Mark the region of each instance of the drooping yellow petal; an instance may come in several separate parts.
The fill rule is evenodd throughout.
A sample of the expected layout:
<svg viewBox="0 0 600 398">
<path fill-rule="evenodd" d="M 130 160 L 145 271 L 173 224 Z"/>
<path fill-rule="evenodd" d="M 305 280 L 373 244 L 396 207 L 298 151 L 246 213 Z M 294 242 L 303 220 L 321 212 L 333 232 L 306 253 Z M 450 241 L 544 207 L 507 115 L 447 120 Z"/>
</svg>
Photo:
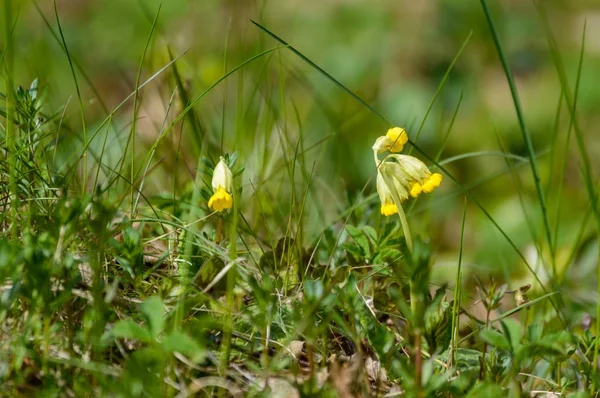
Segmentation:
<svg viewBox="0 0 600 398">
<path fill-rule="evenodd" d="M 422 185 L 417 182 L 415 182 L 411 184 L 410 191 L 410 195 L 414 198 L 416 198 L 423 190 L 423 189 Z"/>
<path fill-rule="evenodd" d="M 398 209 L 396 205 L 392 203 L 387 203 L 389 204 L 382 204 L 381 209 L 381 214 L 385 216 L 390 216 L 398 213 Z"/>
<path fill-rule="evenodd" d="M 389 149 L 390 152 L 401 152 L 404 146 L 408 141 L 408 137 L 406 132 L 404 128 L 398 127 L 393 127 L 387 131 L 386 135 L 390 140 L 392 145 Z"/>
<path fill-rule="evenodd" d="M 222 212 L 223 210 L 231 208 L 233 204 L 233 199 L 231 195 L 226 191 L 224 187 L 219 186 L 216 191 L 209 200 L 208 205 L 210 208 L 216 211 Z"/>
<path fill-rule="evenodd" d="M 442 175 L 438 173 L 435 173 L 428 177 L 428 179 L 423 183 L 422 188 L 423 192 L 427 193 L 432 192 L 435 188 L 440 186 L 442 179 Z"/>
</svg>

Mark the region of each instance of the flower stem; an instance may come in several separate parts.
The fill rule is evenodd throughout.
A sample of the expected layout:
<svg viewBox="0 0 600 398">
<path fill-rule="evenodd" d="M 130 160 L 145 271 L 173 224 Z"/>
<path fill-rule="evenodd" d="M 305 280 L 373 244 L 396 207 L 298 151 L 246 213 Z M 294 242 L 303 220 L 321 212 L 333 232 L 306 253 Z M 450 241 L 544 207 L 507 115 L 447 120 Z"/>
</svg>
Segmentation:
<svg viewBox="0 0 600 398">
<path fill-rule="evenodd" d="M 391 189 L 390 192 L 392 196 L 395 205 L 396 205 L 400 219 L 407 246 L 409 250 L 409 254 L 412 255 L 413 249 L 412 240 L 409 225 L 404 211 L 402 205 L 402 199 L 394 189 Z M 383 178 L 385 182 L 388 186 L 393 186 L 388 177 L 384 174 L 382 174 Z"/>
<path fill-rule="evenodd" d="M 398 212 L 401 222 L 407 246 L 409 250 L 410 254 L 412 254 L 413 250 L 413 248 L 411 234 L 408 222 L 404 211 L 402 206 L 398 203 L 397 204 Z"/>
<path fill-rule="evenodd" d="M 378 151 L 373 151 L 374 159 L 377 169 L 378 168 L 381 162 L 379 159 L 377 152 Z"/>
<path fill-rule="evenodd" d="M 421 342 L 422 338 L 420 329 L 416 329 L 414 332 L 415 342 L 415 374 L 416 396 L 419 398 L 423 398 L 422 381 L 422 356 L 421 350 L 422 344 Z"/>
</svg>

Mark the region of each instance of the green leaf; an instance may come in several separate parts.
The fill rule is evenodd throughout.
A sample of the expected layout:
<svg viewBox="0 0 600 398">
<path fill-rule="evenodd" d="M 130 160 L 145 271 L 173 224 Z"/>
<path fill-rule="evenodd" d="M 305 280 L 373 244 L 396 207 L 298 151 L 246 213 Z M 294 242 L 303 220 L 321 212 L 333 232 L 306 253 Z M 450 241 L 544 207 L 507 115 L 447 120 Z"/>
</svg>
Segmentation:
<svg viewBox="0 0 600 398">
<path fill-rule="evenodd" d="M 140 306 L 140 310 L 146 319 L 147 320 L 150 332 L 153 339 L 156 339 L 163 330 L 164 324 L 164 317 L 165 309 L 163 301 L 157 296 L 152 296 L 145 300 Z"/>
<path fill-rule="evenodd" d="M 161 345 L 164 350 L 169 353 L 178 352 L 187 356 L 194 362 L 198 363 L 205 358 L 205 350 L 194 340 L 186 334 L 176 331 L 165 338 Z"/>
<path fill-rule="evenodd" d="M 523 346 L 518 353 L 519 359 L 525 359 L 539 357 L 546 359 L 550 359 L 561 356 L 565 355 L 565 351 L 560 348 L 561 347 L 556 345 L 546 344 L 542 342 L 534 342 Z"/>
<path fill-rule="evenodd" d="M 141 326 L 131 319 L 127 319 L 119 321 L 115 324 L 111 330 L 112 335 L 117 338 L 120 338 L 136 340 L 143 342 L 148 342 L 152 341 L 152 337 L 148 329 Z"/>
<path fill-rule="evenodd" d="M 458 368 L 462 374 L 466 374 L 470 372 L 479 373 L 481 362 L 482 352 L 476 350 L 464 348 L 458 348 L 455 353 L 457 370 Z M 443 360 L 445 363 L 448 360 Z"/>
<path fill-rule="evenodd" d="M 367 237 L 368 237 L 371 239 L 373 243 L 377 243 L 378 242 L 378 238 L 376 230 L 372 227 L 368 225 L 367 225 L 363 227 L 363 230 Z"/>
<path fill-rule="evenodd" d="M 364 259 L 370 259 L 371 255 L 371 250 L 368 239 L 365 234 L 362 230 L 350 225 L 346 225 L 346 229 L 349 235 L 355 244 L 361 249 Z"/>
<path fill-rule="evenodd" d="M 490 329 L 485 329 L 481 331 L 480 336 L 484 341 L 497 348 L 507 351 L 511 352 L 511 346 L 509 342 L 506 337 L 502 334 L 494 330 Z"/>
<path fill-rule="evenodd" d="M 398 261 L 402 257 L 402 253 L 398 249 L 392 248 L 384 248 L 379 251 L 377 255 L 373 259 L 373 264 L 381 264 L 390 263 Z"/>
<path fill-rule="evenodd" d="M 371 326 L 367 329 L 367 336 L 368 340 L 372 347 L 375 351 L 380 359 L 385 358 L 390 351 L 394 347 L 395 341 L 395 337 L 393 333 L 386 327 L 376 322 L 371 322 Z M 374 319 L 369 319 L 372 321 Z"/>
<path fill-rule="evenodd" d="M 503 313 L 499 316 L 489 322 L 492 324 L 508 317 L 520 311 L 546 299 L 559 292 L 551 292 L 530 301 Z M 466 341 L 476 334 L 482 330 L 486 326 L 482 326 L 478 329 L 477 329 L 463 337 L 459 340 L 458 345 Z"/>
<path fill-rule="evenodd" d="M 546 344 L 567 344 L 573 342 L 573 336 L 569 332 L 565 331 L 561 331 L 559 332 L 549 333 L 541 337 L 540 341 Z"/>
<path fill-rule="evenodd" d="M 277 267 L 274 251 L 266 251 L 260 258 L 259 263 L 259 267 L 262 272 L 266 274 L 274 275 L 276 270 L 276 265 Z"/>
<path fill-rule="evenodd" d="M 310 303 L 310 302 L 314 303 L 321 299 L 324 293 L 324 288 L 321 280 L 308 280 L 304 282 L 304 291 L 306 302 Z"/>
<path fill-rule="evenodd" d="M 565 396 L 568 398 L 589 398 L 589 393 L 585 392 L 573 392 L 575 393 L 570 393 Z"/>
<path fill-rule="evenodd" d="M 515 352 L 519 349 L 521 345 L 522 333 L 522 329 L 520 323 L 514 319 L 510 318 L 507 318 L 503 320 L 502 319 L 501 324 L 504 334 L 507 338 L 511 346 L 511 351 Z"/>
<path fill-rule="evenodd" d="M 501 387 L 495 384 L 490 383 L 486 382 L 482 382 L 474 386 L 470 391 L 466 398 L 505 398 L 506 394 Z"/>
<path fill-rule="evenodd" d="M 529 325 L 526 332 L 527 340 L 531 342 L 539 340 L 542 336 L 543 329 L 543 325 L 539 323 L 536 323 Z"/>
</svg>

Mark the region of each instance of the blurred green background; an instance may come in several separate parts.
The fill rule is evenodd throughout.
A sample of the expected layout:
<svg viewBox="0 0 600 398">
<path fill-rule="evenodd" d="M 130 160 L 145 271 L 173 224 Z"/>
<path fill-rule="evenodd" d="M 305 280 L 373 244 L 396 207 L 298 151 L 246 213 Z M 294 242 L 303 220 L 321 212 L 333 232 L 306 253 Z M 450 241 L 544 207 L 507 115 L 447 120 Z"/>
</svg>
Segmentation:
<svg viewBox="0 0 600 398">
<path fill-rule="evenodd" d="M 176 68 L 190 98 L 198 97 L 225 73 L 262 51 L 278 44 L 249 21 L 258 21 L 312 60 L 395 124 L 405 127 L 413 140 L 449 65 L 471 35 L 431 110 L 417 144 L 433 158 L 439 151 L 461 98 L 456 118 L 440 160 L 479 151 L 505 151 L 526 159 L 527 154 L 508 87 L 479 1 L 318 0 L 282 1 L 170 0 L 163 2 L 141 71 L 142 83 L 177 56 Z M 380 119 L 284 47 L 254 60 L 209 91 L 193 109 L 198 129 L 188 120 L 175 126 L 158 147 L 142 190 L 149 196 L 175 191 L 178 196 L 191 189 L 199 155 L 216 159 L 221 152 L 239 152 L 239 162 L 246 167 L 240 181 L 244 188 L 242 210 L 254 229 L 265 235 L 283 233 L 286 217 L 299 211 L 289 206 L 292 195 L 302 198 L 314 166 L 314 175 L 303 216 L 304 244 L 313 243 L 324 229 L 333 224 L 340 226 L 357 198 L 363 198 L 350 222 L 381 224 L 373 179 L 361 193 L 374 171 L 370 146 L 388 128 Z M 490 1 L 506 54 L 515 75 L 526 118 L 537 151 L 543 186 L 547 188 L 551 223 L 558 226 L 559 267 L 564 270 L 589 206 L 580 174 L 580 163 L 573 136 L 567 149 L 569 115 L 564 104 L 559 108 L 561 90 L 544 27 L 532 1 Z M 132 122 L 132 99 L 112 117 L 109 127 L 98 128 L 111 110 L 134 91 L 137 72 L 160 1 L 57 0 L 56 5 L 65 41 L 77 66 L 77 79 L 82 92 L 88 137 L 97 132 L 90 149 L 100 151 L 105 138 L 109 146 L 104 161 L 113 168 L 122 159 Z M 74 154 L 82 148 L 82 127 L 74 82 L 61 41 L 52 1 L 21 2 L 13 39 L 16 45 L 15 85 L 27 86 L 37 77 L 46 96 L 45 113 L 64 115 L 65 127 L 59 133 L 63 141 L 56 158 L 56 170 L 75 161 Z M 537 248 L 544 239 L 541 213 L 529 165 L 521 161 L 489 153 L 448 162 L 447 167 L 473 193 L 529 259 L 543 282 L 549 265 L 538 262 Z M 596 136 L 600 114 L 600 3 L 596 1 L 542 1 L 574 91 L 584 24 L 587 20 L 587 36 L 577 104 L 578 120 L 598 176 L 600 147 Z M 440 281 L 453 278 L 458 255 L 464 198 L 459 189 L 446 177 L 441 189 L 418 202 L 408 216 L 415 233 L 430 237 L 435 244 L 436 272 Z M 533 280 L 508 244 L 477 207 L 468 202 L 463 266 L 485 280 L 492 276 L 510 281 L 512 289 Z M 177 76 L 170 67 L 141 90 L 136 131 L 136 168 L 144 167 L 143 159 L 161 132 L 182 110 L 181 92 L 175 93 Z M 576 303 L 587 304 L 593 299 L 596 245 L 587 242 L 594 232 L 591 224 L 585 227 L 563 288 L 577 287 L 570 294 Z M 559 197 L 557 177 L 566 153 L 564 188 Z M 293 185 L 286 164 L 299 151 Z"/>
</svg>

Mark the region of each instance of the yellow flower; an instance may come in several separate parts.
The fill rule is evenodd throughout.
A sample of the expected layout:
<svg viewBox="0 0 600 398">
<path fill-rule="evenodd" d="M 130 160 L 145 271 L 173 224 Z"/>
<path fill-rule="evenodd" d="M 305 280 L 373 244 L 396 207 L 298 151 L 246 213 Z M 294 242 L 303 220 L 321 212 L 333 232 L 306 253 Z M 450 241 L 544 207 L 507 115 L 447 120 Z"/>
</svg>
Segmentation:
<svg viewBox="0 0 600 398">
<path fill-rule="evenodd" d="M 417 198 L 422 192 L 429 193 L 441 184 L 442 175 L 438 173 L 432 173 L 422 161 L 410 155 L 389 154 L 379 161 L 378 154 L 385 152 L 399 152 L 408 141 L 406 130 L 397 126 L 388 130 L 385 136 L 378 137 L 372 148 L 374 152 L 374 159 L 377 166 L 377 189 L 381 202 L 381 214 L 388 216 L 398 213 L 402 202 L 410 197 Z"/>
<path fill-rule="evenodd" d="M 408 141 L 408 137 L 406 132 L 404 128 L 398 127 L 393 127 L 387 131 L 386 135 L 390 140 L 392 144 L 391 148 L 388 150 L 391 152 L 401 152 L 404 146 Z"/>
<path fill-rule="evenodd" d="M 398 213 L 398 208 L 395 204 L 389 203 L 385 205 L 382 205 L 381 208 L 381 214 L 385 216 L 390 216 Z"/>
<path fill-rule="evenodd" d="M 388 158 L 395 160 L 400 166 L 406 174 L 410 177 L 411 183 L 409 190 L 411 196 L 415 197 L 422 192 L 429 193 L 433 191 L 436 188 L 440 186 L 442 179 L 442 175 L 438 173 L 432 173 L 422 161 L 410 155 L 389 155 Z"/>
<path fill-rule="evenodd" d="M 416 198 L 423 190 L 423 186 L 417 182 L 411 183 L 410 194 L 413 198 Z"/>
<path fill-rule="evenodd" d="M 442 179 L 442 175 L 438 173 L 433 173 L 435 174 L 430 175 L 427 180 L 423 183 L 422 190 L 427 193 L 432 192 L 436 187 L 440 186 Z"/>
<path fill-rule="evenodd" d="M 388 216 L 398 213 L 397 206 L 410 197 L 415 198 L 423 192 L 427 193 L 431 192 L 441 184 L 442 178 L 441 174 L 436 173 L 432 174 L 425 164 L 416 158 L 408 155 L 388 155 L 380 164 L 378 168 L 377 181 L 377 189 L 381 202 L 381 214 Z"/>
<path fill-rule="evenodd" d="M 223 187 L 219 187 L 209 200 L 208 206 L 214 210 L 220 212 L 224 210 L 232 207 L 233 202 L 232 197 Z"/>
<path fill-rule="evenodd" d="M 407 183 L 405 174 L 399 167 L 398 163 L 388 162 L 383 162 L 378 169 L 377 180 L 377 189 L 381 203 L 381 214 L 388 216 L 398 213 L 398 205 L 403 201 L 408 199 L 408 192 L 406 188 Z"/>
<path fill-rule="evenodd" d="M 210 199 L 209 198 L 208 206 L 212 209 L 220 212 L 233 206 L 233 198 L 230 192 L 232 192 L 232 179 L 233 181 L 232 173 L 221 156 L 220 160 L 213 171 L 212 186 L 214 193 Z"/>
<path fill-rule="evenodd" d="M 404 146 L 408 141 L 408 137 L 406 132 L 404 128 L 397 127 L 393 127 L 388 130 L 385 136 L 378 137 L 372 149 L 378 154 L 388 151 L 393 152 L 401 152 Z"/>
<path fill-rule="evenodd" d="M 427 167 L 423 162 L 416 158 L 412 156 L 408 155 L 390 155 L 387 157 L 391 160 L 395 160 L 409 177 L 412 180 L 417 182 L 421 184 L 432 174 Z"/>
<path fill-rule="evenodd" d="M 379 168 L 377 176 L 377 190 L 380 198 L 381 204 L 381 215 L 389 216 L 398 213 L 398 209 L 396 204 L 394 202 L 393 196 L 383 176 L 381 168 Z"/>
</svg>

